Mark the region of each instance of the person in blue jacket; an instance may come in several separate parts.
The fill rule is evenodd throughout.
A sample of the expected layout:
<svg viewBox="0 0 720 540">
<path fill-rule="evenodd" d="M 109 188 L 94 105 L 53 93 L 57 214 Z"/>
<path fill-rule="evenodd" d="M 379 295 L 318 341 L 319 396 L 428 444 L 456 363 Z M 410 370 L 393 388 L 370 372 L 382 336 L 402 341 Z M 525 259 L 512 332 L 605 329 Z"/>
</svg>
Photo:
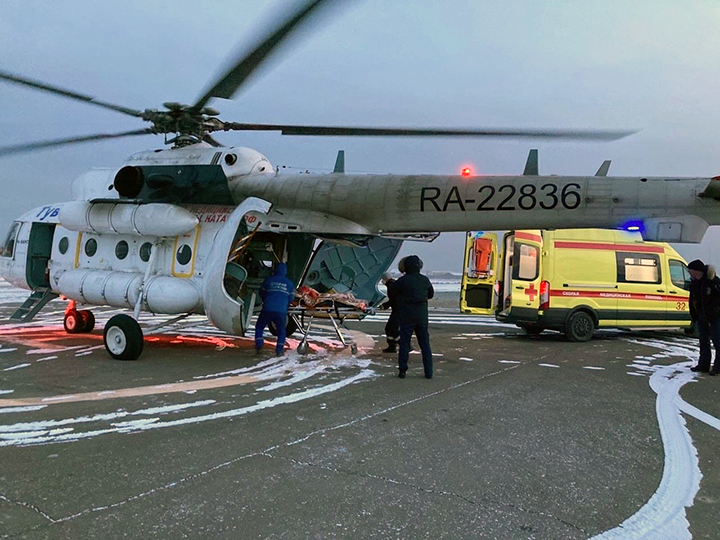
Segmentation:
<svg viewBox="0 0 720 540">
<path fill-rule="evenodd" d="M 275 268 L 274 275 L 266 278 L 260 287 L 259 295 L 263 303 L 262 308 L 255 325 L 255 348 L 258 353 L 264 345 L 263 333 L 266 326 L 273 322 L 277 330 L 276 354 L 281 356 L 284 352 L 288 307 L 294 299 L 294 284 L 286 277 L 287 271 L 286 263 L 278 263 Z"/>
</svg>

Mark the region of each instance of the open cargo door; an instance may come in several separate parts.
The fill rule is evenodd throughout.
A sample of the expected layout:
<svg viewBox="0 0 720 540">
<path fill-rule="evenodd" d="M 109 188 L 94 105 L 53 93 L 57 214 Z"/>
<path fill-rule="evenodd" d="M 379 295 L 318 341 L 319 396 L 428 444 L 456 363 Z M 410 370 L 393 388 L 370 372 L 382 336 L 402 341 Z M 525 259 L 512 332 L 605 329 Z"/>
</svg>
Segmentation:
<svg viewBox="0 0 720 540">
<path fill-rule="evenodd" d="M 504 278 L 501 290 L 501 305 L 500 318 L 507 317 L 512 314 L 513 320 L 522 323 L 529 323 L 537 321 L 540 302 L 540 260 L 542 249 L 542 236 L 540 230 L 527 230 L 507 233 L 503 239 L 504 253 L 503 274 Z"/>
<path fill-rule="evenodd" d="M 494 291 L 497 278 L 499 261 L 497 245 L 498 238 L 496 233 L 467 232 L 466 237 L 460 300 L 460 310 L 464 313 L 483 315 L 493 315 L 497 306 L 497 297 Z"/>
<path fill-rule="evenodd" d="M 330 292 L 352 292 L 356 299 L 366 300 L 369 306 L 375 306 L 385 298 L 385 291 L 378 290 L 378 284 L 383 273 L 387 271 L 397 255 L 402 244 L 401 240 L 378 237 L 370 237 L 362 246 L 342 244 L 324 240 L 318 245 L 301 281 L 300 285 L 307 285 L 321 293 Z"/>
</svg>

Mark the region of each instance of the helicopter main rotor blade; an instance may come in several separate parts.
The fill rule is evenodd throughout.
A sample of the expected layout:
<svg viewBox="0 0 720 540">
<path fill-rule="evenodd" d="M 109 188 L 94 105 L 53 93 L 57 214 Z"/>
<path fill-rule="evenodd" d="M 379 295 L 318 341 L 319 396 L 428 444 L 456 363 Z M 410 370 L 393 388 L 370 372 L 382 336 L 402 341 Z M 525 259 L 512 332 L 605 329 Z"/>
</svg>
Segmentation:
<svg viewBox="0 0 720 540">
<path fill-rule="evenodd" d="M 192 108 L 199 111 L 212 97 L 230 99 L 251 74 L 277 49 L 279 45 L 301 26 L 310 16 L 325 4 L 330 4 L 337 0 L 307 0 L 299 9 L 292 13 L 290 17 L 272 32 L 261 40 L 251 51 L 234 62 L 234 66 L 225 73 L 198 101 Z"/>
<path fill-rule="evenodd" d="M 142 118 L 143 112 L 110 103 L 100 101 L 91 96 L 87 96 L 76 92 L 57 87 L 38 81 L 19 76 L 11 73 L 0 70 L 0 79 L 37 89 L 47 92 L 88 103 L 132 116 Z"/>
<path fill-rule="evenodd" d="M 464 137 L 531 138 L 614 141 L 638 132 L 633 130 L 623 131 L 546 129 L 452 129 L 430 128 L 389 128 L 291 125 L 256 124 L 225 122 L 222 129 L 226 131 L 280 131 L 282 135 L 305 136 L 358 136 L 397 137 Z"/>
<path fill-rule="evenodd" d="M 41 149 L 87 142 L 150 134 L 156 134 L 152 128 L 123 132 L 112 134 L 99 134 L 67 138 L 45 141 L 0 147 L 0 157 Z"/>
</svg>

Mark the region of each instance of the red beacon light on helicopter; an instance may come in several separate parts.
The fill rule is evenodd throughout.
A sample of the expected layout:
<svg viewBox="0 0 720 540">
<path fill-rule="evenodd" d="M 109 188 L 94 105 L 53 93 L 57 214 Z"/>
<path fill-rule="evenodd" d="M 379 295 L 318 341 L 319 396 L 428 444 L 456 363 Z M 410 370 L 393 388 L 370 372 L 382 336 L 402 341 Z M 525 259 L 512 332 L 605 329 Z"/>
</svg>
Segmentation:
<svg viewBox="0 0 720 540">
<path fill-rule="evenodd" d="M 468 177 L 472 175 L 472 169 L 469 167 L 463 167 L 461 171 L 461 176 L 466 177 Z"/>
</svg>

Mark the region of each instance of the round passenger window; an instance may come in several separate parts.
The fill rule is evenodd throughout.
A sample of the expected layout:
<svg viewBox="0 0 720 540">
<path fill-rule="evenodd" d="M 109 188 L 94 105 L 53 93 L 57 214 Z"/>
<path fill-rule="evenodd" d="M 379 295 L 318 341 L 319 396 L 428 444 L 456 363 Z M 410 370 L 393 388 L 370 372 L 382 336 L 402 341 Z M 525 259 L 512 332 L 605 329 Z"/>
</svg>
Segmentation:
<svg viewBox="0 0 720 540">
<path fill-rule="evenodd" d="M 60 253 L 64 255 L 68 250 L 69 246 L 69 240 L 67 237 L 63 237 L 59 242 L 58 247 Z"/>
<path fill-rule="evenodd" d="M 148 262 L 150 257 L 151 252 L 152 244 L 148 242 L 142 244 L 140 248 L 139 255 L 142 261 L 144 262 Z"/>
<path fill-rule="evenodd" d="M 187 245 L 182 245 L 178 250 L 176 256 L 177 262 L 181 265 L 185 265 L 189 263 L 191 259 L 192 255 L 192 249 Z"/>
<path fill-rule="evenodd" d="M 115 249 L 115 254 L 118 259 L 121 260 L 125 259 L 127 256 L 129 251 L 129 247 L 127 241 L 121 240 L 123 241 L 118 242 Z"/>
<path fill-rule="evenodd" d="M 97 242 L 94 238 L 90 238 L 85 244 L 85 248 L 84 248 L 86 256 L 90 257 L 94 256 L 97 251 Z"/>
</svg>

